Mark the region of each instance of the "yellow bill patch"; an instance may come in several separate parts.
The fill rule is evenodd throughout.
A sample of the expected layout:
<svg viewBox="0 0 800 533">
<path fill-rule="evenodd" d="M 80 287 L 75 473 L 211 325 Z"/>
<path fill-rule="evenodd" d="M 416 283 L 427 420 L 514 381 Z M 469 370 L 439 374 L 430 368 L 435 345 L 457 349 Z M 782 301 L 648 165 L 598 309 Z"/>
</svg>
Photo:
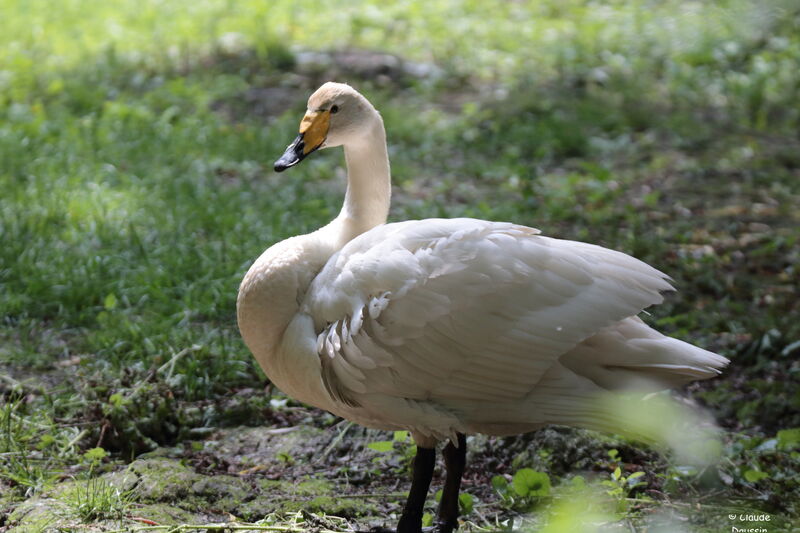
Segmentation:
<svg viewBox="0 0 800 533">
<path fill-rule="evenodd" d="M 302 152 L 306 155 L 323 143 L 328 133 L 330 118 L 330 113 L 326 111 L 307 112 L 300 123 L 299 133 L 303 134 L 304 147 Z"/>
</svg>

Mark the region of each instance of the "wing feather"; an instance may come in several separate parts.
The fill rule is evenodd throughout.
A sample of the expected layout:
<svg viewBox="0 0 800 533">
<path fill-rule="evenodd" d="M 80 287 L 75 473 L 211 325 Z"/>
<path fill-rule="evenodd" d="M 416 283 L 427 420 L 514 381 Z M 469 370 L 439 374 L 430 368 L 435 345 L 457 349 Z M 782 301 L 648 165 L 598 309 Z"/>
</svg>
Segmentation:
<svg viewBox="0 0 800 533">
<path fill-rule="evenodd" d="M 594 245 L 539 236 L 537 230 L 516 225 L 467 219 L 409 221 L 377 227 L 350 242 L 330 260 L 311 285 L 302 308 L 313 318 L 318 336 L 318 354 L 331 369 L 326 379 L 339 379 L 338 395 L 380 393 L 409 399 L 503 401 L 526 397 L 560 357 L 599 331 L 662 300 L 661 292 L 672 289 L 664 274 L 630 256 Z"/>
</svg>

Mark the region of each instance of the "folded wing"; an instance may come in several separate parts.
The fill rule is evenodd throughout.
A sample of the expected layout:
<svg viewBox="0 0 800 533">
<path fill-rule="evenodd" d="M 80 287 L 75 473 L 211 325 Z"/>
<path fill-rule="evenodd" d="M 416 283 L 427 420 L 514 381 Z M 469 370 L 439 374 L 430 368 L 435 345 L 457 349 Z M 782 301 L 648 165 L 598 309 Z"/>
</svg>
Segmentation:
<svg viewBox="0 0 800 533">
<path fill-rule="evenodd" d="M 351 241 L 327 263 L 310 287 L 302 307 L 314 320 L 325 385 L 334 398 L 345 403 L 356 403 L 359 394 L 381 394 L 420 400 L 512 401 L 529 395 L 556 360 L 593 335 L 663 300 L 661 293 L 672 289 L 663 273 L 628 255 L 585 243 L 545 238 L 536 230 L 522 226 L 469 219 L 427 220 L 423 223 L 412 221 L 378 227 Z"/>
</svg>

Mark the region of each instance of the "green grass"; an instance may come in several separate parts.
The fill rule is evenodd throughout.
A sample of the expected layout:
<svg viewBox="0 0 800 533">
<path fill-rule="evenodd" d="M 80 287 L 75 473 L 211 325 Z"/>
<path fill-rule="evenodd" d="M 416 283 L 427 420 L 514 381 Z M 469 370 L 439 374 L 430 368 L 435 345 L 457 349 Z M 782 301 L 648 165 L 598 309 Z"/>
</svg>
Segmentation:
<svg viewBox="0 0 800 533">
<path fill-rule="evenodd" d="M 179 443 L 212 426 L 269 420 L 268 398 L 232 396 L 232 392 L 262 385 L 264 378 L 236 332 L 234 307 L 238 283 L 252 260 L 270 243 L 326 224 L 341 203 L 341 153 L 317 154 L 287 176 L 272 174 L 271 163 L 290 141 L 310 90 L 331 72 L 367 93 L 386 119 L 396 189 L 392 219 L 468 216 L 526 223 L 555 236 L 586 240 L 632 253 L 674 276 L 681 293 L 653 311 L 652 321 L 664 331 L 722 352 L 734 361 L 727 377 L 690 390 L 713 410 L 727 430 L 726 498 L 767 498 L 761 505 L 797 516 L 798 508 L 769 500 L 796 498 L 798 465 L 795 448 L 768 446 L 781 430 L 800 426 L 797 358 L 800 329 L 797 284 L 800 189 L 800 10 L 795 2 L 518 2 L 352 3 L 223 1 L 179 2 L 0 2 L 0 369 L 10 377 L 0 383 L 0 489 L 11 486 L 19 497 L 44 490 L 85 449 L 100 445 L 125 460 L 157 446 Z M 314 67 L 303 62 L 301 51 L 345 48 L 385 51 L 430 68 L 424 77 L 392 71 L 382 80 L 341 65 Z M 253 112 L 259 89 L 282 87 L 287 107 Z M 676 474 L 675 497 L 696 482 Z"/>
<path fill-rule="evenodd" d="M 62 495 L 62 499 L 69 513 L 75 516 L 82 523 L 89 523 L 101 520 L 118 520 L 124 518 L 129 513 L 133 498 L 129 491 L 123 491 L 102 478 L 95 477 L 78 482 L 71 492 Z"/>
<path fill-rule="evenodd" d="M 40 417 L 32 421 L 25 420 L 21 407 L 21 399 L 8 397 L 0 408 L 0 427 L 3 436 L 0 440 L 0 455 L 3 459 L 0 463 L 0 478 L 16 487 L 21 495 L 30 495 L 53 483 L 58 474 L 54 462 L 47 460 L 44 455 L 57 439 L 49 432 L 53 427 L 52 422 L 45 417 Z"/>
</svg>

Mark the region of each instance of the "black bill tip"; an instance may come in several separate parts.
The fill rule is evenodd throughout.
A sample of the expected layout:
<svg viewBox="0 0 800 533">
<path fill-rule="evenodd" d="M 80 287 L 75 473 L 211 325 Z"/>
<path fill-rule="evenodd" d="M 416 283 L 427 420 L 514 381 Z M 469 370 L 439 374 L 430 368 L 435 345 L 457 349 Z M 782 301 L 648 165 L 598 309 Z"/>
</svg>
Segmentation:
<svg viewBox="0 0 800 533">
<path fill-rule="evenodd" d="M 275 172 L 281 172 L 299 163 L 307 154 L 304 154 L 304 150 L 305 144 L 303 140 L 303 135 L 301 132 L 297 137 L 287 148 L 284 153 L 274 164 L 274 168 Z"/>
</svg>

